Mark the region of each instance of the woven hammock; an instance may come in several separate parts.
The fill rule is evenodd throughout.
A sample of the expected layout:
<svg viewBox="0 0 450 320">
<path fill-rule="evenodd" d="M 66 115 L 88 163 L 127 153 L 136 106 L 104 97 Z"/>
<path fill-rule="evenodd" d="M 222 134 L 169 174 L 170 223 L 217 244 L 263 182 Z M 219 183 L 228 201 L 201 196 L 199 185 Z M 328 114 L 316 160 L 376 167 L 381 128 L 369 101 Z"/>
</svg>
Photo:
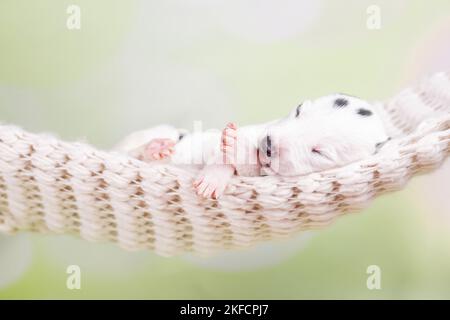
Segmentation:
<svg viewBox="0 0 450 320">
<path fill-rule="evenodd" d="M 450 72 L 435 74 L 411 89 L 405 90 L 385 103 L 375 104 L 392 139 L 378 153 L 367 159 L 340 168 L 298 177 L 234 177 L 225 193 L 219 200 L 203 199 L 195 194 L 192 182 L 197 172 L 186 168 L 165 164 L 150 164 L 113 152 L 103 152 L 83 143 L 66 143 L 52 136 L 32 134 L 13 126 L 0 126 L 0 232 L 9 233 L 27 230 L 41 233 L 74 234 L 91 241 L 113 241 L 126 250 L 149 249 L 161 255 L 170 256 L 189 251 L 204 254 L 219 250 L 248 246 L 270 239 L 290 236 L 300 231 L 326 226 L 343 214 L 363 207 L 372 199 L 381 194 L 399 189 L 413 176 L 438 167 L 450 153 Z"/>
</svg>

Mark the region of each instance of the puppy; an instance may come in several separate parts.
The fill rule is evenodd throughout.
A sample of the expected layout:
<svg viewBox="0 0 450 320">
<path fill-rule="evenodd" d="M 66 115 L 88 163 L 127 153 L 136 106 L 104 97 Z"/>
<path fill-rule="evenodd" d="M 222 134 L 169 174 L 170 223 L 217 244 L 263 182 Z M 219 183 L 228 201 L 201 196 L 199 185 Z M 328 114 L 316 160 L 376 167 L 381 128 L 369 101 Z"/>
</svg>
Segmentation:
<svg viewBox="0 0 450 320">
<path fill-rule="evenodd" d="M 363 159 L 375 153 L 389 139 L 381 121 L 372 105 L 363 100 L 342 94 L 334 94 L 311 101 L 306 101 L 294 108 L 287 117 L 262 124 L 237 128 L 236 124 L 230 123 L 221 131 L 213 131 L 188 133 L 169 126 L 162 126 L 134 133 L 124 139 L 115 149 L 146 162 L 165 161 L 178 165 L 187 165 L 202 168 L 193 186 L 200 196 L 217 199 L 224 191 L 233 174 L 248 176 L 270 175 L 295 176 L 338 167 Z"/>
</svg>

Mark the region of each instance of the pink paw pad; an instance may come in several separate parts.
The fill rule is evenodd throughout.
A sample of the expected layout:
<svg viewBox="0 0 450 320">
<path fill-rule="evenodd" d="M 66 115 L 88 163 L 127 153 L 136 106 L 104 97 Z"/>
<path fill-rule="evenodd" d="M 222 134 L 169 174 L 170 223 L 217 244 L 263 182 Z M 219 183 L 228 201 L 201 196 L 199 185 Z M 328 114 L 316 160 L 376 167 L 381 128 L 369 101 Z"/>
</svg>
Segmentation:
<svg viewBox="0 0 450 320">
<path fill-rule="evenodd" d="M 145 154 L 146 158 L 154 160 L 161 160 L 170 157 L 174 152 L 175 141 L 174 141 L 170 139 L 152 139 L 147 145 L 145 149 Z"/>
</svg>

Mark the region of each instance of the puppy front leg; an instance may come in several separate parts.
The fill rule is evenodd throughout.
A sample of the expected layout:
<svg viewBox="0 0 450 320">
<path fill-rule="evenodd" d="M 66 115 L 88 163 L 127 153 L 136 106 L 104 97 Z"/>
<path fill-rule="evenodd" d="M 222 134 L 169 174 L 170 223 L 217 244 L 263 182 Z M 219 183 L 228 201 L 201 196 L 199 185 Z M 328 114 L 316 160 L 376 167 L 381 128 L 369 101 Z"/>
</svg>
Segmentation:
<svg viewBox="0 0 450 320">
<path fill-rule="evenodd" d="M 223 131 L 221 149 L 224 161 L 224 163 L 229 164 L 233 166 L 237 175 L 246 176 L 258 176 L 261 174 L 258 162 L 257 139 L 260 135 L 261 127 L 254 126 L 250 127 L 245 127 L 238 129 L 235 123 L 229 123 Z"/>
<path fill-rule="evenodd" d="M 212 164 L 206 166 L 200 173 L 196 180 L 194 182 L 194 186 L 198 195 L 208 198 L 218 199 L 223 193 L 230 179 L 233 175 L 235 170 L 233 166 L 224 164 Z"/>
</svg>

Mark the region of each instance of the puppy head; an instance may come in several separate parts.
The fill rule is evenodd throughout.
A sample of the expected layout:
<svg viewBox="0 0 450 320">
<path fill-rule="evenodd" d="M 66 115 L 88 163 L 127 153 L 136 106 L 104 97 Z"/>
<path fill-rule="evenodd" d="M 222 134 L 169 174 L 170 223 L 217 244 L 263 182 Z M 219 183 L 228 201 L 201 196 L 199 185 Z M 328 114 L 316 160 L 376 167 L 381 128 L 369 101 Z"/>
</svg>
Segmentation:
<svg viewBox="0 0 450 320">
<path fill-rule="evenodd" d="M 374 109 L 370 104 L 360 99 L 340 94 L 336 94 L 316 99 L 312 101 L 306 101 L 292 110 L 288 117 L 268 127 L 264 136 L 260 138 L 259 147 L 259 159 L 264 173 L 270 175 L 276 174 L 286 176 L 300 175 L 341 166 L 367 157 L 376 152 L 378 145 L 388 139 L 381 121 Z"/>
</svg>

